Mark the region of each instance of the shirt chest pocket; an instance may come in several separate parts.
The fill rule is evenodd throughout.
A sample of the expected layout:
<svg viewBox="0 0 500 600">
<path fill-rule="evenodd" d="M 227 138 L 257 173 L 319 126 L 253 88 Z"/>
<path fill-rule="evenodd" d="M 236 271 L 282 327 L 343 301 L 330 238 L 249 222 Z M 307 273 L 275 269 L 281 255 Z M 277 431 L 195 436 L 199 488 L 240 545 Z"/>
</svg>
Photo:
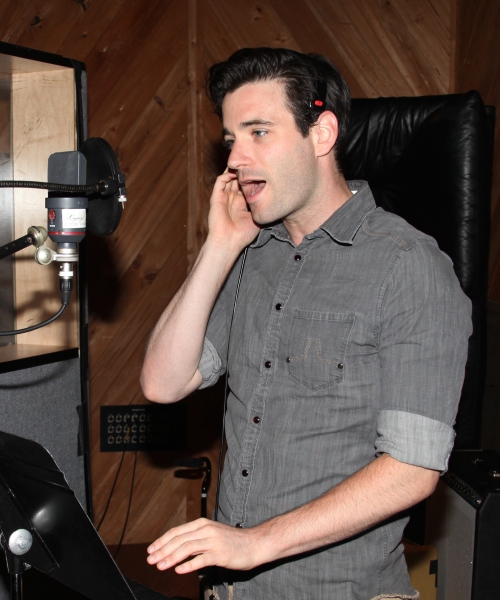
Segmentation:
<svg viewBox="0 0 500 600">
<path fill-rule="evenodd" d="M 287 361 L 290 376 L 293 380 L 311 390 L 319 390 L 340 382 L 343 378 L 344 364 L 346 349 L 355 319 L 355 313 L 329 313 L 295 310 L 289 339 Z"/>
</svg>

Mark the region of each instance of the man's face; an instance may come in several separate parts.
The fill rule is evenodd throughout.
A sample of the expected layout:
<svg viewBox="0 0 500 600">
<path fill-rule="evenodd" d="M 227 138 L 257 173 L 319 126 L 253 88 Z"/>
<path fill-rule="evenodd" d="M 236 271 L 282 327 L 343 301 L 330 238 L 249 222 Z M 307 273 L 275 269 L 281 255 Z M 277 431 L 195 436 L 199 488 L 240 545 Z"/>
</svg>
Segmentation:
<svg viewBox="0 0 500 600">
<path fill-rule="evenodd" d="M 228 164 L 230 169 L 237 171 L 238 180 L 255 222 L 262 225 L 282 219 L 285 223 L 294 221 L 300 223 L 311 209 L 317 178 L 317 167 L 314 147 L 310 136 L 304 138 L 296 126 L 293 115 L 285 104 L 285 92 L 282 84 L 277 81 L 246 84 L 225 96 L 222 108 L 225 145 L 230 149 Z"/>
</svg>

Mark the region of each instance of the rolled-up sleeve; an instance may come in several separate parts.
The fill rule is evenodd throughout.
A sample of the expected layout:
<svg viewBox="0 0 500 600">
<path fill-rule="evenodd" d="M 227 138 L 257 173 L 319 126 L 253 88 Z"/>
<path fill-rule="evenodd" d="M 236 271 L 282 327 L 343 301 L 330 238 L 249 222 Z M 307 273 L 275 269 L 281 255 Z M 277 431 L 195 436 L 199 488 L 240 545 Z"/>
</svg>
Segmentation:
<svg viewBox="0 0 500 600">
<path fill-rule="evenodd" d="M 441 471 L 446 471 L 448 458 L 452 450 L 455 434 L 453 428 L 446 424 L 421 415 L 391 410 L 382 410 L 379 415 L 377 426 L 378 438 L 376 444 L 378 453 L 387 453 L 397 460 L 407 463 Z"/>
<path fill-rule="evenodd" d="M 378 453 L 388 453 L 396 460 L 445 472 L 455 436 L 453 428 L 463 382 L 469 337 L 472 331 L 470 301 L 462 291 L 448 257 L 441 252 L 433 241 L 423 240 L 402 251 L 388 273 L 380 294 L 378 308 L 380 317 L 378 333 L 382 384 L 381 410 L 378 415 L 376 449 Z"/>
<path fill-rule="evenodd" d="M 205 337 L 203 350 L 199 365 L 199 370 L 203 378 L 203 382 L 198 389 L 203 389 L 211 386 L 215 384 L 220 376 L 224 371 L 222 361 L 217 351 L 211 342 Z"/>
<path fill-rule="evenodd" d="M 228 340 L 228 333 L 230 329 L 230 314 L 227 309 L 228 302 L 227 297 L 231 298 L 234 291 L 230 275 L 222 287 L 222 288 L 214 304 L 207 326 L 203 349 L 198 368 L 203 378 L 203 382 L 198 389 L 203 389 L 211 386 L 215 384 L 221 375 L 225 373 L 226 367 Z M 234 265 L 231 274 L 235 269 Z M 236 262 L 236 266 L 240 263 Z"/>
</svg>

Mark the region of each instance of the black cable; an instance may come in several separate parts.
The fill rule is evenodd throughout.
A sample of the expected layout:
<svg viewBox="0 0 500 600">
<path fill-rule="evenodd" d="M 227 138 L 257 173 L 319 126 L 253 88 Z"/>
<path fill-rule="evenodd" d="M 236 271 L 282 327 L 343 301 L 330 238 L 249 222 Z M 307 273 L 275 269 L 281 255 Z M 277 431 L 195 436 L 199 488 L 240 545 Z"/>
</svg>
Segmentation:
<svg viewBox="0 0 500 600">
<path fill-rule="evenodd" d="M 122 452 L 121 460 L 111 489 L 103 514 L 96 528 L 98 532 L 103 522 L 109 508 L 110 504 L 115 488 L 122 466 L 124 458 L 125 452 Z"/>
<path fill-rule="evenodd" d="M 118 554 L 121 548 L 128 522 L 132 501 L 133 494 L 137 460 L 137 449 L 134 454 L 134 462 L 132 474 L 132 478 L 129 499 L 126 516 L 120 539 L 115 553 L 113 558 L 116 560 Z"/>
<path fill-rule="evenodd" d="M 81 192 L 85 194 L 90 193 L 102 192 L 106 191 L 106 183 L 104 182 L 88 185 L 82 185 L 64 184 L 47 182 L 25 181 L 12 180 L 10 181 L 0 181 L 0 188 L 10 188 L 14 187 L 27 188 L 46 189 L 52 191 L 74 193 L 79 193 Z"/>
<path fill-rule="evenodd" d="M 236 289 L 228 336 L 228 340 L 226 360 L 225 389 L 224 393 L 223 414 L 222 422 L 221 441 L 219 453 L 217 485 L 216 492 L 214 515 L 214 521 L 218 520 L 219 499 L 221 478 L 225 431 L 225 425 L 227 405 L 228 395 L 228 374 L 229 370 L 228 366 L 229 354 L 229 345 L 231 336 L 233 320 L 234 318 L 241 281 L 244 267 L 248 250 L 248 245 L 244 251 L 238 279 Z"/>
<path fill-rule="evenodd" d="M 47 320 L 36 325 L 31 326 L 23 329 L 11 331 L 0 332 L 0 336 L 8 336 L 20 334 L 30 332 L 45 326 L 53 322 L 63 313 L 66 308 L 67 304 L 63 304 L 57 313 Z"/>
</svg>

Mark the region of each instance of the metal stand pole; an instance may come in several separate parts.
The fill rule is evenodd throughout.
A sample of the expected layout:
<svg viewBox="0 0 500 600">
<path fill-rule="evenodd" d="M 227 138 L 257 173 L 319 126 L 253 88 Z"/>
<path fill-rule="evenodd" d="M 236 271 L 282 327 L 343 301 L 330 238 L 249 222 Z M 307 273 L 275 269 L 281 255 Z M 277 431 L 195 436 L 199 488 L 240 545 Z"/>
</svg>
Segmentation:
<svg viewBox="0 0 500 600">
<path fill-rule="evenodd" d="M 1 540 L 1 544 L 6 556 L 8 571 L 10 575 L 11 595 L 11 600 L 23 600 L 23 595 L 22 576 L 25 570 L 30 567 L 24 563 L 23 555 L 29 551 L 32 545 L 33 541 L 31 533 L 24 529 L 19 529 L 10 535 L 8 543 L 2 533 Z"/>
<path fill-rule="evenodd" d="M 32 226 L 28 228 L 28 233 L 24 236 L 6 244 L 0 247 L 0 260 L 32 245 L 38 248 L 43 245 L 47 237 L 47 231 L 42 227 Z"/>
<path fill-rule="evenodd" d="M 23 598 L 22 575 L 22 573 L 13 573 L 10 575 L 11 595 L 11 600 L 22 600 Z"/>
</svg>

